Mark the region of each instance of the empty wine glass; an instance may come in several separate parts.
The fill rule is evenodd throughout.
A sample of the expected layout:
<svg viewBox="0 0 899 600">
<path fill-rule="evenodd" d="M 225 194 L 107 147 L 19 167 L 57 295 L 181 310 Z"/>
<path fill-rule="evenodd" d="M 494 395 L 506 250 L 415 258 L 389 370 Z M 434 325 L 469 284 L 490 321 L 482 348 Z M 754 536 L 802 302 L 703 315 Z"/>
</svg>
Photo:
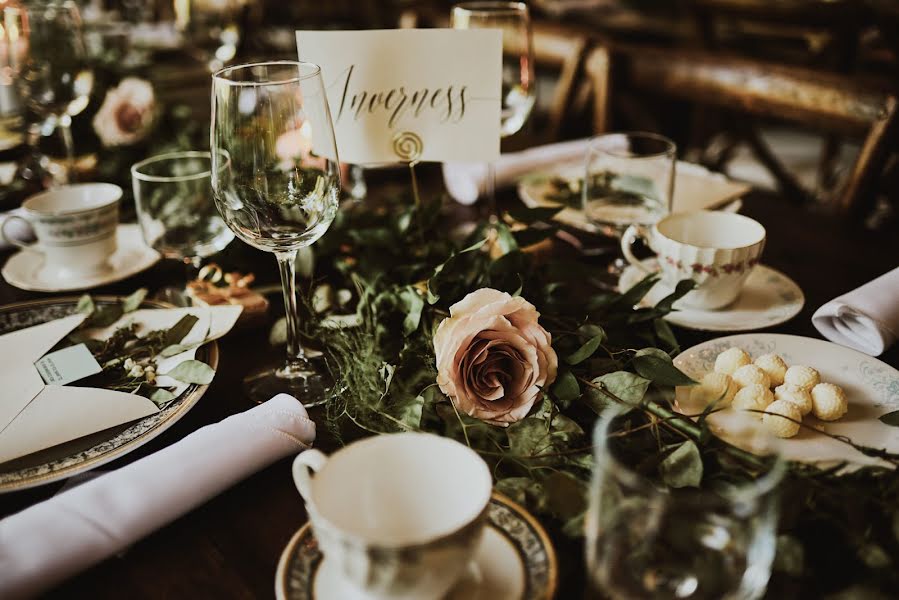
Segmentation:
<svg viewBox="0 0 899 600">
<path fill-rule="evenodd" d="M 256 248 L 276 254 L 281 274 L 288 330 L 287 359 L 283 365 L 251 375 L 245 382 L 250 397 L 261 402 L 280 392 L 292 393 L 308 406 L 324 402 L 327 392 L 326 378 L 307 358 L 300 341 L 295 282 L 295 262 L 297 250 L 312 244 L 322 236 L 336 216 L 340 186 L 338 157 L 331 118 L 319 66 L 306 62 L 279 61 L 235 66 L 218 71 L 213 77 L 212 102 L 212 182 L 216 203 L 225 222 L 240 239 Z"/>
<path fill-rule="evenodd" d="M 203 259 L 224 249 L 234 239 L 234 234 L 224 223 L 215 205 L 212 189 L 212 157 L 209 151 L 179 151 L 151 157 L 132 166 L 131 173 L 138 220 L 145 242 L 165 257 L 183 261 L 195 275 Z M 182 298 L 184 287 L 167 290 L 164 294 L 171 299 Z M 219 168 L 228 168 L 228 158 L 222 157 Z"/>
<path fill-rule="evenodd" d="M 536 100 L 536 85 L 533 58 L 531 24 L 527 4 L 519 2 L 477 1 L 460 3 L 453 6 L 451 12 L 451 26 L 456 29 L 470 29 L 481 28 L 498 29 L 502 31 L 503 62 L 501 88 L 501 137 L 508 137 L 519 131 L 529 117 Z M 495 167 L 491 162 L 488 166 L 487 194 L 491 216 L 495 214 Z"/>
<path fill-rule="evenodd" d="M 638 426 L 635 422 L 623 425 L 622 420 L 639 417 L 639 410 L 625 414 L 616 406 L 603 413 L 594 430 L 595 465 L 586 525 L 586 548 L 588 573 L 593 597 L 617 599 L 643 598 L 662 600 L 756 599 L 765 592 L 775 552 L 779 488 L 785 469 L 777 441 L 763 428 L 759 420 L 744 413 L 729 411 L 715 414 L 715 429 L 732 445 L 731 450 L 715 449 L 724 464 L 733 448 L 747 453 L 752 476 L 720 471 L 702 476 L 701 487 L 671 487 L 656 475 L 659 465 L 646 460 L 646 451 L 637 451 L 627 432 Z"/>
<path fill-rule="evenodd" d="M 7 31 L 16 30 L 21 43 L 17 52 L 11 56 L 17 61 L 13 65 L 15 80 L 24 103 L 40 120 L 29 127 L 28 141 L 33 149 L 37 164 L 47 164 L 39 156 L 36 148 L 42 133 L 50 133 L 54 127 L 60 132 L 66 157 L 66 163 L 60 179 L 69 181 L 74 160 L 74 144 L 71 132 L 71 119 L 86 108 L 93 85 L 93 74 L 88 66 L 81 18 L 76 4 L 72 1 L 36 0 L 23 5 L 11 4 L 4 9 L 4 26 Z"/>
</svg>

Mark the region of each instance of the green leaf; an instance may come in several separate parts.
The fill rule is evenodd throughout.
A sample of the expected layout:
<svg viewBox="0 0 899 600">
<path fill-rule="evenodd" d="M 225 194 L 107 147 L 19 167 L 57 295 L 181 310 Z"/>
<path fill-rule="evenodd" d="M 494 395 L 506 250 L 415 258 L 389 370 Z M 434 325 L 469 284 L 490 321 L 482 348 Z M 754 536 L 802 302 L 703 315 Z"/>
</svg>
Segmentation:
<svg viewBox="0 0 899 600">
<path fill-rule="evenodd" d="M 626 292 L 621 295 L 614 298 L 613 304 L 618 306 L 630 308 L 638 304 L 657 282 L 660 277 L 654 275 L 648 275 L 642 280 L 636 284 Z"/>
<path fill-rule="evenodd" d="M 497 242 L 499 247 L 504 255 L 519 249 L 516 240 L 509 227 L 502 223 L 497 223 L 494 227 L 497 234 Z"/>
<path fill-rule="evenodd" d="M 559 403 L 562 408 L 567 408 L 573 400 L 577 399 L 580 394 L 580 387 L 578 381 L 571 371 L 565 370 L 560 372 L 556 380 L 551 388 L 552 393 Z"/>
<path fill-rule="evenodd" d="M 618 371 L 612 373 L 606 374 L 594 379 L 593 383 L 597 385 L 602 385 L 612 394 L 627 404 L 632 405 L 637 405 L 642 401 L 650 384 L 650 380 L 630 372 L 624 371 Z"/>
<path fill-rule="evenodd" d="M 692 487 L 698 487 L 701 482 L 703 473 L 703 465 L 698 448 L 693 441 L 688 440 L 683 443 L 662 461 L 659 466 L 660 473 L 664 482 L 671 487 L 675 488 Z"/>
<path fill-rule="evenodd" d="M 798 577 L 803 573 L 804 567 L 804 549 L 801 542 L 797 538 L 784 534 L 778 536 L 776 542 L 776 553 L 772 569 L 776 572 L 781 572 L 791 576 Z"/>
<path fill-rule="evenodd" d="M 654 321 L 655 333 L 659 340 L 668 345 L 669 348 L 674 351 L 679 351 L 680 347 L 672 330 L 668 323 L 663 318 L 659 318 Z"/>
<path fill-rule="evenodd" d="M 673 292 L 658 302 L 654 308 L 658 311 L 671 312 L 673 303 L 680 299 L 690 291 L 696 287 L 696 283 L 690 279 L 678 281 Z"/>
<path fill-rule="evenodd" d="M 569 365 L 577 365 L 590 357 L 599 347 L 602 343 L 605 337 L 604 332 L 591 338 L 577 350 L 566 357 L 565 360 Z"/>
<path fill-rule="evenodd" d="M 564 207 L 560 206 L 558 207 L 538 207 L 534 208 L 520 207 L 516 207 L 507 211 L 508 216 L 515 220 L 528 225 L 538 222 L 547 222 L 551 221 L 553 217 L 561 211 Z"/>
<path fill-rule="evenodd" d="M 654 355 L 641 355 L 634 358 L 632 362 L 634 368 L 638 374 L 660 385 L 673 386 L 679 386 L 694 385 L 697 383 L 678 369 L 670 362 L 670 358 L 666 360 Z"/>
<path fill-rule="evenodd" d="M 184 338 L 193 328 L 198 321 L 198 317 L 189 314 L 184 316 L 173 326 L 165 333 L 163 342 L 168 346 L 178 344 L 184 339 Z"/>
<path fill-rule="evenodd" d="M 79 299 L 76 305 L 75 311 L 78 313 L 90 315 L 95 311 L 96 307 L 94 302 L 91 296 L 87 294 L 83 294 Z"/>
<path fill-rule="evenodd" d="M 162 358 L 166 358 L 170 357 L 175 356 L 184 352 L 190 350 L 199 346 L 201 344 L 188 344 L 186 345 L 176 344 L 165 347 L 162 351 L 160 351 L 158 356 Z"/>
<path fill-rule="evenodd" d="M 652 347 L 648 347 L 639 350 L 635 353 L 634 357 L 647 356 L 654 356 L 669 363 L 673 362 L 670 355 L 664 351 L 660 349 Z"/>
<path fill-rule="evenodd" d="M 418 395 L 409 402 L 402 406 L 397 412 L 396 417 L 410 430 L 418 430 L 421 426 L 422 411 L 425 399 L 422 395 Z"/>
<path fill-rule="evenodd" d="M 899 427 L 899 410 L 880 415 L 879 420 L 885 424 Z"/>
<path fill-rule="evenodd" d="M 169 391 L 163 388 L 156 388 L 154 392 L 152 392 L 149 399 L 154 402 L 157 406 L 161 406 L 168 402 L 169 402 L 177 397 Z"/>
<path fill-rule="evenodd" d="M 409 336 L 418 329 L 425 303 L 420 294 L 413 287 L 406 287 L 399 292 L 399 296 L 405 316 L 403 323 L 403 332 L 405 336 Z"/>
<path fill-rule="evenodd" d="M 567 443 L 575 441 L 583 437 L 584 433 L 583 429 L 573 419 L 557 413 L 552 419 L 550 430 L 550 436 L 554 441 Z"/>
<path fill-rule="evenodd" d="M 125 298 L 122 302 L 122 309 L 124 313 L 132 312 L 140 307 L 147 295 L 148 291 L 146 288 L 141 288 Z"/>
<path fill-rule="evenodd" d="M 463 255 L 478 250 L 486 243 L 487 239 L 483 239 L 453 255 L 440 265 L 436 267 L 432 275 L 427 284 L 427 300 L 429 304 L 434 304 L 439 301 L 441 294 L 441 288 L 444 283 L 444 278 L 455 278 L 453 268 Z"/>
<path fill-rule="evenodd" d="M 162 374 L 184 383 L 207 385 L 214 379 L 215 372 L 209 365 L 197 360 L 187 360 L 180 363 L 167 373 Z"/>
<path fill-rule="evenodd" d="M 519 248 L 525 248 L 539 243 L 554 236 L 558 230 L 556 227 L 534 228 L 530 228 L 513 232 L 513 235 Z"/>
<path fill-rule="evenodd" d="M 542 484 L 547 496 L 547 505 L 551 513 L 561 520 L 567 520 L 575 518 L 585 512 L 587 505 L 587 488 L 584 484 L 567 473 L 556 471 L 546 477 Z"/>
<path fill-rule="evenodd" d="M 546 500 L 544 491 L 541 483 L 529 477 L 505 477 L 497 480 L 496 485 L 496 489 L 518 503 L 540 511 L 544 510 Z"/>
<path fill-rule="evenodd" d="M 546 453 L 550 447 L 548 422 L 534 417 L 528 417 L 510 426 L 507 430 L 507 434 L 511 452 L 519 456 L 528 457 Z"/>
</svg>

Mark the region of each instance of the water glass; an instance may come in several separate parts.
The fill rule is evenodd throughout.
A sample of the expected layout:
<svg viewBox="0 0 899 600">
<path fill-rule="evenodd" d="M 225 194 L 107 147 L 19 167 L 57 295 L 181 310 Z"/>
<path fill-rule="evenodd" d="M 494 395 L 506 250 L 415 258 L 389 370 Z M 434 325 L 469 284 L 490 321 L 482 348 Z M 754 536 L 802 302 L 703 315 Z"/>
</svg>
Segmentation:
<svg viewBox="0 0 899 600">
<path fill-rule="evenodd" d="M 715 424 L 726 431 L 718 432 L 731 444 L 750 453 L 752 477 L 734 475 L 729 471 L 719 470 L 704 474 L 701 486 L 673 488 L 649 473 L 645 452 L 633 452 L 634 446 L 622 432 L 637 410 L 625 416 L 616 406 L 603 414 L 594 431 L 595 465 L 586 525 L 588 575 L 593 596 L 616 599 L 710 599 L 747 600 L 761 597 L 767 584 L 775 551 L 779 485 L 786 467 L 779 453 L 777 440 L 764 430 L 758 420 L 745 413 L 720 414 Z"/>
</svg>

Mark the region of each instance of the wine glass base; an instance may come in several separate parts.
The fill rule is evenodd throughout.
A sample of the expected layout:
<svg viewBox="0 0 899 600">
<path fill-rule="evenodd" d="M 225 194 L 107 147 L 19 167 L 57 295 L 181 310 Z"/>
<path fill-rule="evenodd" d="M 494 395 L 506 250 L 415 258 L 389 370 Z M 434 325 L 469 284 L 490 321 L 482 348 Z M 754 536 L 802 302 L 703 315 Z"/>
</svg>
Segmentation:
<svg viewBox="0 0 899 600">
<path fill-rule="evenodd" d="M 277 394 L 285 393 L 297 398 L 305 408 L 321 405 L 329 399 L 332 383 L 327 375 L 316 371 L 313 367 L 303 368 L 289 368 L 281 365 L 276 367 L 268 367 L 247 376 L 243 381 L 244 391 L 251 400 L 257 403 L 265 402 Z"/>
</svg>

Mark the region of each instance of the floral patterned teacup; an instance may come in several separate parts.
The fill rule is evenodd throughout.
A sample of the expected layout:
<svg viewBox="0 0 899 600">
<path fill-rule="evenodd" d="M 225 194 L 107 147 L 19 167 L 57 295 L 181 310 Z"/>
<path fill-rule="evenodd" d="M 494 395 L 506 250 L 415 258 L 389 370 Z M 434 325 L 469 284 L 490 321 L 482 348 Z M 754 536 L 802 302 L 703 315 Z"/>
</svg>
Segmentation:
<svg viewBox="0 0 899 600">
<path fill-rule="evenodd" d="M 660 220 L 650 229 L 639 226 L 630 226 L 621 239 L 622 250 L 629 263 L 648 273 L 652 272 L 632 254 L 631 247 L 637 237 L 643 237 L 658 257 L 663 284 L 672 287 L 680 280 L 693 279 L 697 286 L 680 301 L 683 305 L 701 309 L 720 309 L 736 300 L 747 278 L 759 260 L 765 245 L 766 231 L 760 223 L 743 215 L 718 211 L 693 211 L 672 214 Z"/>
<path fill-rule="evenodd" d="M 116 251 L 116 228 L 118 224 L 119 201 L 122 194 L 121 187 L 106 183 L 89 183 L 61 186 L 31 197 L 23 203 L 24 217 L 9 216 L 0 228 L 0 234 L 9 243 L 30 252 L 36 252 L 43 256 L 42 274 L 51 278 L 68 279 L 103 272 L 109 268 L 108 261 Z M 34 231 L 37 243 L 26 244 L 5 233 L 6 226 L 16 219 L 26 221 Z"/>
<path fill-rule="evenodd" d="M 334 592 L 336 598 L 435 600 L 442 597 L 473 568 L 471 562 L 483 533 L 492 487 L 492 478 L 486 463 L 470 448 L 450 439 L 430 434 L 401 433 L 372 437 L 349 445 L 329 457 L 316 450 L 306 450 L 295 459 L 293 467 L 294 481 L 305 501 L 315 535 L 324 556 L 323 567 L 348 588 Z"/>
</svg>

